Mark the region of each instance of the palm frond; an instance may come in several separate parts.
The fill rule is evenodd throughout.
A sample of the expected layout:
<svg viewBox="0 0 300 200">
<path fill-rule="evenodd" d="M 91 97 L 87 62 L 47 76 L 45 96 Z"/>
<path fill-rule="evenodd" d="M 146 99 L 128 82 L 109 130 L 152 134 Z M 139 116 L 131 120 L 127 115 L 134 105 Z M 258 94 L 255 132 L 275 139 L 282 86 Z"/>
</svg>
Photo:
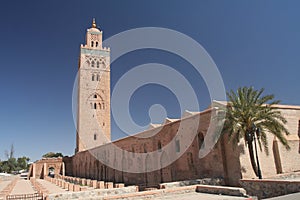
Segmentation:
<svg viewBox="0 0 300 200">
<path fill-rule="evenodd" d="M 290 148 L 284 134 L 288 135 L 289 131 L 286 129 L 285 125 L 287 121 L 282 115 L 280 111 L 274 106 L 280 103 L 280 100 L 274 100 L 274 95 L 262 95 L 265 89 L 256 90 L 252 87 L 239 87 L 235 93 L 232 89 L 226 93 L 230 102 L 227 107 L 226 118 L 223 131 L 228 133 L 230 139 L 235 145 L 239 142 L 241 138 L 244 138 L 246 143 L 247 143 L 246 133 L 252 129 L 253 125 L 261 129 L 261 135 L 258 141 L 260 149 L 265 151 L 268 155 L 268 149 L 267 134 L 272 134 L 279 139 L 280 142 L 288 149 Z"/>
</svg>

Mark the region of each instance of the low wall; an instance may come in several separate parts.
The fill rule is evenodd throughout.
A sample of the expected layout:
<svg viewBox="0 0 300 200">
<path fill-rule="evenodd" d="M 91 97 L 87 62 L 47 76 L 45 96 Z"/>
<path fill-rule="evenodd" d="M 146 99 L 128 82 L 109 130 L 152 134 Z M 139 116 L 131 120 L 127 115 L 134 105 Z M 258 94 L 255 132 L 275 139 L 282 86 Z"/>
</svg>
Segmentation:
<svg viewBox="0 0 300 200">
<path fill-rule="evenodd" d="M 269 179 L 269 180 L 265 179 L 261 180 L 243 179 L 240 182 L 241 186 L 246 190 L 248 195 L 255 196 L 256 196 L 260 199 L 274 197 L 293 193 L 298 192 L 300 192 L 300 181 L 296 181 L 278 180 L 273 180 Z"/>
<path fill-rule="evenodd" d="M 246 190 L 242 188 L 234 187 L 218 186 L 202 185 L 198 185 L 196 188 L 196 192 L 205 193 L 215 194 L 219 194 L 233 196 L 248 197 L 247 193 L 246 195 Z"/>
<path fill-rule="evenodd" d="M 174 188 L 169 189 L 155 190 L 139 192 L 137 190 L 133 191 L 128 191 L 130 190 L 124 191 L 125 188 L 120 188 L 122 189 L 117 190 L 117 188 L 108 190 L 104 190 L 108 192 L 107 194 L 93 193 L 93 191 L 87 191 L 79 193 L 76 192 L 72 193 L 57 194 L 57 195 L 53 194 L 48 196 L 47 200 L 65 200 L 81 199 L 114 200 L 125 200 L 123 199 L 132 200 L 146 200 L 150 199 L 163 198 L 163 197 L 172 195 L 190 193 L 196 192 L 196 186 L 188 186 L 184 187 Z M 128 186 L 130 187 L 125 187 L 128 188 L 138 188 L 135 186 Z M 123 193 L 121 192 L 119 191 L 123 191 Z M 115 192 L 118 191 L 119 193 Z M 93 190 L 96 191 L 98 190 Z"/>
<path fill-rule="evenodd" d="M 88 190 L 93 189 L 104 189 L 121 188 L 125 187 L 125 184 L 123 183 L 119 183 L 107 182 L 95 180 L 88 179 L 75 177 L 65 176 L 59 175 L 55 175 L 55 178 L 53 178 L 46 176 L 44 179 L 52 183 L 69 190 L 69 191 L 73 191 L 75 192 Z"/>
<path fill-rule="evenodd" d="M 204 179 L 189 180 L 183 181 L 171 182 L 167 183 L 163 183 L 159 185 L 160 189 L 165 189 L 177 187 L 180 187 L 194 185 L 202 184 L 203 185 L 224 185 L 224 179 L 220 178 L 206 178 Z"/>
<path fill-rule="evenodd" d="M 80 199 L 115 200 L 139 200 L 158 199 L 162 199 L 165 197 L 175 196 L 179 194 L 193 193 L 198 192 L 202 192 L 214 194 L 223 194 L 227 195 L 236 196 L 248 197 L 244 189 L 240 188 L 229 187 L 219 186 L 197 185 L 177 187 L 166 189 L 158 189 L 149 191 L 137 192 L 137 186 L 131 186 L 123 188 L 118 189 L 118 188 L 107 190 L 94 190 L 90 191 L 56 194 L 48 195 L 47 200 L 62 200 L 66 199 L 71 200 Z"/>
<path fill-rule="evenodd" d="M 107 190 L 108 189 L 97 189 L 85 191 L 75 192 L 71 192 L 55 194 L 49 194 L 46 198 L 46 200 L 64 200 L 66 199 L 70 200 L 81 199 L 101 199 L 101 197 L 105 197 L 111 195 L 119 195 L 129 193 L 133 193 L 138 191 L 138 187 L 136 186 L 127 186 L 129 187 L 119 188 L 115 188 Z"/>
</svg>

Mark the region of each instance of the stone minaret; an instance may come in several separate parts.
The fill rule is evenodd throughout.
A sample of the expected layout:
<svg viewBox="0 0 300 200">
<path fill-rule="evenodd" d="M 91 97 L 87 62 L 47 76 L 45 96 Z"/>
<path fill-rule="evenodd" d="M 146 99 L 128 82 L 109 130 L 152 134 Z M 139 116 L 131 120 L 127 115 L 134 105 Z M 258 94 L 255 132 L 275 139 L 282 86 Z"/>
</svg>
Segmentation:
<svg viewBox="0 0 300 200">
<path fill-rule="evenodd" d="M 110 101 L 110 49 L 108 48 L 102 47 L 102 32 L 97 27 L 95 20 L 93 18 L 92 28 L 87 29 L 85 45 L 81 45 L 80 50 L 78 77 L 78 100 L 77 123 L 76 152 L 84 151 L 103 144 L 110 142 L 111 138 Z"/>
</svg>

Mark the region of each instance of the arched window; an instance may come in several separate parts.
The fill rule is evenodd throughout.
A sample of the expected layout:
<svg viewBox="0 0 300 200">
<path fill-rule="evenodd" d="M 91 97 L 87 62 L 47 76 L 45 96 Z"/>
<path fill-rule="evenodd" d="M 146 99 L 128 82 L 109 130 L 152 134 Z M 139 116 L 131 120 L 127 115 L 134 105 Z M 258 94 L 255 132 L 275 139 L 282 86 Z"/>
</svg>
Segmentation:
<svg viewBox="0 0 300 200">
<path fill-rule="evenodd" d="M 131 146 L 132 150 L 131 149 L 132 152 L 132 156 L 135 157 L 135 150 L 133 145 Z"/>
<path fill-rule="evenodd" d="M 158 141 L 158 152 L 161 152 L 162 150 L 162 146 L 160 141 Z"/>
<path fill-rule="evenodd" d="M 92 76 L 92 81 L 94 81 L 95 77 L 93 73 Z"/>
<path fill-rule="evenodd" d="M 95 66 L 95 62 L 93 60 L 91 63 L 91 67 L 94 67 Z"/>
<path fill-rule="evenodd" d="M 95 132 L 94 136 L 94 140 L 97 140 L 97 134 Z"/>
<path fill-rule="evenodd" d="M 90 61 L 86 61 L 87 66 L 90 67 Z"/>
<path fill-rule="evenodd" d="M 53 178 L 54 178 L 55 172 L 55 171 L 54 167 L 51 167 L 47 170 L 49 171 L 48 176 L 52 177 Z"/>
<path fill-rule="evenodd" d="M 189 165 L 193 165 L 193 156 L 191 152 L 188 152 L 187 155 L 187 160 Z"/>
<path fill-rule="evenodd" d="M 175 140 L 175 148 L 177 153 L 181 152 L 180 151 L 180 142 L 177 138 L 177 140 Z"/>
<path fill-rule="evenodd" d="M 300 139 L 300 119 L 298 122 L 298 136 Z M 300 155 L 300 144 L 299 142 L 299 147 L 298 152 Z"/>
<path fill-rule="evenodd" d="M 98 104 L 94 103 L 94 109 L 97 109 L 97 105 Z"/>
<path fill-rule="evenodd" d="M 298 122 L 298 135 L 300 138 L 300 119 Z"/>
<path fill-rule="evenodd" d="M 100 81 L 100 76 L 101 75 L 97 74 L 97 81 Z"/>
<path fill-rule="evenodd" d="M 102 109 L 102 107 L 101 103 L 97 104 L 99 105 L 99 109 Z"/>
<path fill-rule="evenodd" d="M 91 41 L 91 47 L 95 46 L 94 45 L 94 41 Z"/>
<path fill-rule="evenodd" d="M 95 93 L 94 98 L 97 98 L 97 95 Z"/>
<path fill-rule="evenodd" d="M 198 135 L 198 147 L 200 151 L 202 144 L 203 146 L 204 139 L 203 134 L 200 132 Z"/>
<path fill-rule="evenodd" d="M 100 62 L 98 60 L 97 62 L 97 68 L 101 67 L 100 66 Z"/>
<path fill-rule="evenodd" d="M 98 42 L 96 42 L 96 47 L 98 47 Z"/>
</svg>

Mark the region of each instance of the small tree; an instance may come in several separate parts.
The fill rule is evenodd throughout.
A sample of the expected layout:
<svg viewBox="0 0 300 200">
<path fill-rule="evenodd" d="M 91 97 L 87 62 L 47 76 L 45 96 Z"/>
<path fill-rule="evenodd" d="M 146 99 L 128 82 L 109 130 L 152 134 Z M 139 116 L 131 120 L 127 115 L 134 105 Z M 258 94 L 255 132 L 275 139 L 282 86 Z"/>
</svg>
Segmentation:
<svg viewBox="0 0 300 200">
<path fill-rule="evenodd" d="M 12 143 L 10 150 L 10 151 L 5 150 L 5 155 L 7 159 L 7 161 L 4 161 L 3 164 L 3 171 L 10 173 L 13 171 L 15 171 L 17 167 L 17 162 L 15 158 L 14 157 L 14 146 Z"/>
<path fill-rule="evenodd" d="M 49 152 L 45 154 L 41 157 L 46 158 L 52 158 L 59 157 L 63 157 L 63 154 L 59 152 L 57 153 L 51 152 Z"/>
<path fill-rule="evenodd" d="M 2 172 L 4 172 L 9 173 L 10 171 L 8 163 L 8 161 L 3 161 L 2 164 L 1 169 L 2 167 Z"/>
<path fill-rule="evenodd" d="M 0 160 L 0 172 L 3 172 L 3 161 Z"/>
<path fill-rule="evenodd" d="M 18 169 L 16 170 L 28 170 L 29 166 L 28 163 L 30 159 L 28 157 L 22 156 L 24 157 L 19 157 L 17 160 L 17 167 Z"/>
<path fill-rule="evenodd" d="M 14 156 L 14 151 L 15 153 L 14 146 L 12 143 L 11 146 L 10 151 L 5 150 L 5 155 L 7 159 L 13 158 Z"/>
<path fill-rule="evenodd" d="M 14 146 L 12 143 L 10 150 L 8 152 L 6 149 L 5 154 L 5 155 L 7 159 L 8 160 L 0 162 L 0 172 L 5 172 L 10 173 L 14 171 L 18 171 L 23 169 L 24 170 L 28 170 L 29 167 L 28 162 L 30 159 L 27 157 L 23 156 L 16 159 L 14 156 L 14 151 L 15 153 Z"/>
<path fill-rule="evenodd" d="M 258 169 L 255 162 L 253 149 L 252 138 L 247 136 L 250 134 L 253 134 L 253 127 L 257 127 L 260 131 L 260 137 L 256 139 L 258 139 L 260 149 L 261 151 L 263 146 L 265 153 L 268 154 L 268 147 L 267 134 L 272 134 L 279 139 L 280 142 L 288 149 L 290 148 L 286 139 L 282 133 L 289 134 L 289 132 L 284 125 L 287 121 L 281 114 L 281 112 L 273 105 L 279 104 L 280 101 L 274 101 L 274 95 L 268 95 L 262 96 L 264 89 L 259 90 L 255 90 L 251 87 L 238 88 L 236 93 L 231 90 L 230 93 L 227 93 L 228 97 L 230 101 L 227 106 L 226 119 L 224 126 L 223 132 L 229 134 L 229 138 L 235 145 L 239 143 L 240 139 L 244 139 L 249 151 L 250 159 L 252 167 L 256 175 L 258 175 Z"/>
</svg>

